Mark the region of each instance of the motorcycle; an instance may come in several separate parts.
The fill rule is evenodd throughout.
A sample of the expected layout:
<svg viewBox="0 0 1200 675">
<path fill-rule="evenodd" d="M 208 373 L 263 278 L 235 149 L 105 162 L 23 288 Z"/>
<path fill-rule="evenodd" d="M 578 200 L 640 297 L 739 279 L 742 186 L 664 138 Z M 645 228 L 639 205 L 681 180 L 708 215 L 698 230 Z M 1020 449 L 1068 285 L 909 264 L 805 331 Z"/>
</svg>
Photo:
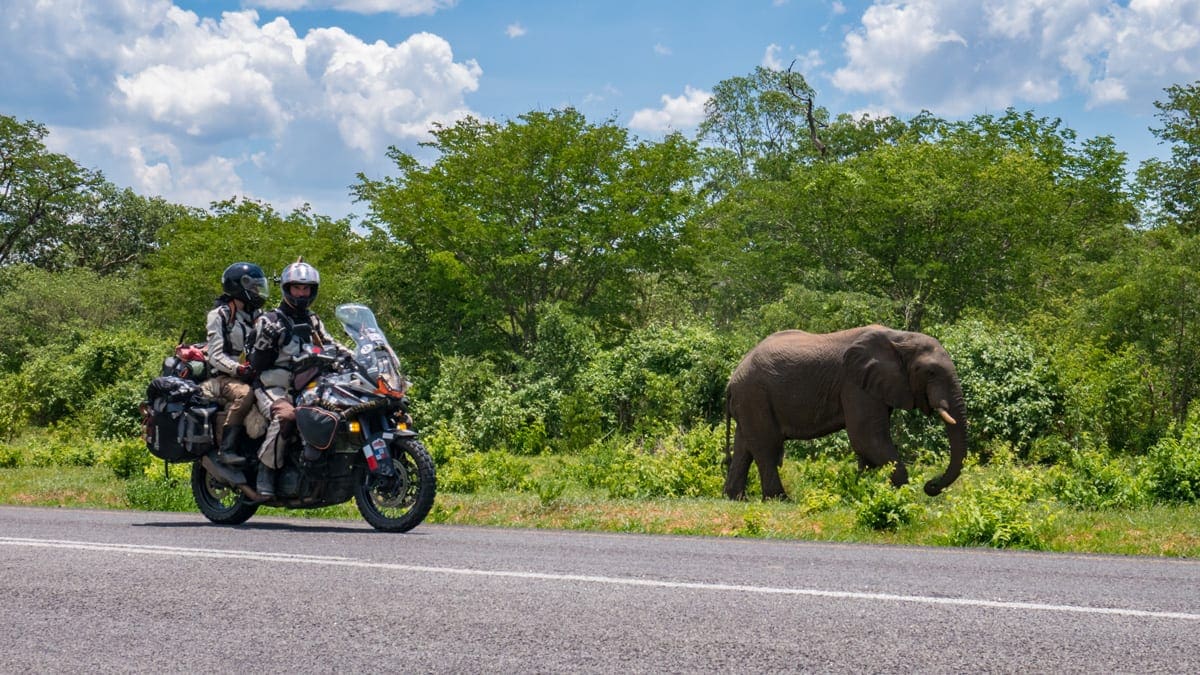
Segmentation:
<svg viewBox="0 0 1200 675">
<path fill-rule="evenodd" d="M 215 459 L 215 405 L 182 385 L 179 377 L 157 377 L 150 390 L 175 387 L 170 395 L 149 394 L 143 406 L 147 444 L 151 452 L 167 461 L 192 461 L 191 486 L 196 505 L 208 520 L 222 524 L 243 524 L 263 505 L 297 509 L 316 508 L 347 502 L 352 496 L 361 515 L 370 525 L 382 531 L 405 532 L 420 524 L 432 508 L 436 491 L 435 464 L 412 426 L 407 391 L 409 384 L 400 373 L 399 361 L 369 308 L 359 304 L 338 305 L 334 313 L 356 345 L 353 357 L 338 357 L 310 347 L 294 358 L 293 368 L 300 391 L 295 397 L 297 435 L 289 439 L 283 466 L 276 471 L 276 496 L 265 500 L 255 491 L 258 440 L 243 437 L 237 452 L 245 458 L 245 466 L 231 466 Z M 164 363 L 164 372 L 178 372 L 177 363 Z"/>
</svg>

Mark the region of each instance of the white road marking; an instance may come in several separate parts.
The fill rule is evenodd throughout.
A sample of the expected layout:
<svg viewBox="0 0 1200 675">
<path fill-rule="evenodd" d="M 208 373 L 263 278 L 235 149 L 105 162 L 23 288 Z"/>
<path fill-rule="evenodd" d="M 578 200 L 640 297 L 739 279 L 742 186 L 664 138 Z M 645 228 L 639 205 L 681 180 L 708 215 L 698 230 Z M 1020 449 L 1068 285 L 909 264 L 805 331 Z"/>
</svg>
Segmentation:
<svg viewBox="0 0 1200 675">
<path fill-rule="evenodd" d="M 978 599 L 856 592 L 643 579 L 626 577 L 613 577 L 411 565 L 374 562 L 343 557 L 263 552 L 58 540 L 0 537 L 0 545 L 186 557 L 235 559 L 282 563 L 309 564 L 418 573 L 490 577 L 694 590 L 894 602 L 1104 615 L 1128 617 L 1200 621 L 1200 614 L 1193 613 L 987 600 Z"/>
</svg>

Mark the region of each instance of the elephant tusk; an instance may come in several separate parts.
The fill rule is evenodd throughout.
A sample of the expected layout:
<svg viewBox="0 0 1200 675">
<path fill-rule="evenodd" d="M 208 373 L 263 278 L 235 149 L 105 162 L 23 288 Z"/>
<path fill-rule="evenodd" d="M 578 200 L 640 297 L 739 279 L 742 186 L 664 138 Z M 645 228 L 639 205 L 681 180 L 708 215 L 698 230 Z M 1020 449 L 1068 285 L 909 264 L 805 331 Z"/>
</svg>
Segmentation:
<svg viewBox="0 0 1200 675">
<path fill-rule="evenodd" d="M 947 425 L 956 425 L 957 423 L 955 419 L 944 409 L 938 407 L 937 411 L 943 420 Z"/>
</svg>

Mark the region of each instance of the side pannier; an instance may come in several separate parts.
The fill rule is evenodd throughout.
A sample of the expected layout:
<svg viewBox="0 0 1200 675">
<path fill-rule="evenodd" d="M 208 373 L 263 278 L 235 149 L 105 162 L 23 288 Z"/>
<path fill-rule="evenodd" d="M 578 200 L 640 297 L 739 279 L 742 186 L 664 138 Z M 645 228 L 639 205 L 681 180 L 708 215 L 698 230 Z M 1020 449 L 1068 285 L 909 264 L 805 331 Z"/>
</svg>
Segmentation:
<svg viewBox="0 0 1200 675">
<path fill-rule="evenodd" d="M 147 399 L 142 405 L 144 439 L 150 452 L 155 456 L 170 462 L 194 461 L 214 448 L 214 425 L 219 407 L 216 402 L 204 396 L 197 383 L 175 376 L 160 376 L 151 381 L 147 389 Z"/>
</svg>

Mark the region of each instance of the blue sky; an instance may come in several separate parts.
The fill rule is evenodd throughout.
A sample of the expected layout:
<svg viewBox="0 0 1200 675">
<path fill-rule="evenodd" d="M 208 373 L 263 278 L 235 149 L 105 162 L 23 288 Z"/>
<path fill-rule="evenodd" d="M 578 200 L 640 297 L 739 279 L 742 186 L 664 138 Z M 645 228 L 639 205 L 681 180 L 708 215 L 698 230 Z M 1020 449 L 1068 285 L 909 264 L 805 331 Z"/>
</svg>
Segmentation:
<svg viewBox="0 0 1200 675">
<path fill-rule="evenodd" d="M 434 122 L 451 123 L 467 115 L 503 121 L 529 111 L 574 106 L 595 122 L 611 119 L 650 140 L 674 129 L 693 136 L 709 92 L 722 79 L 749 74 L 757 66 L 784 68 L 793 63 L 817 91 L 817 103 L 834 113 L 892 114 L 906 118 L 924 109 L 951 120 L 1012 107 L 1062 119 L 1083 138 L 1111 134 L 1133 164 L 1166 153 L 1149 131 L 1164 87 L 1200 80 L 1200 0 L 924 0 L 912 2 L 831 0 L 639 0 L 502 2 L 498 0 L 6 0 L 0 23 L 0 113 L 43 123 L 50 128 L 49 146 L 141 193 L 199 206 L 242 194 L 266 201 L 285 211 L 307 202 L 327 216 L 363 215 L 364 205 L 350 203 L 349 189 L 359 171 L 376 178 L 390 173 L 385 149 L 393 145 L 414 153 Z"/>
</svg>

